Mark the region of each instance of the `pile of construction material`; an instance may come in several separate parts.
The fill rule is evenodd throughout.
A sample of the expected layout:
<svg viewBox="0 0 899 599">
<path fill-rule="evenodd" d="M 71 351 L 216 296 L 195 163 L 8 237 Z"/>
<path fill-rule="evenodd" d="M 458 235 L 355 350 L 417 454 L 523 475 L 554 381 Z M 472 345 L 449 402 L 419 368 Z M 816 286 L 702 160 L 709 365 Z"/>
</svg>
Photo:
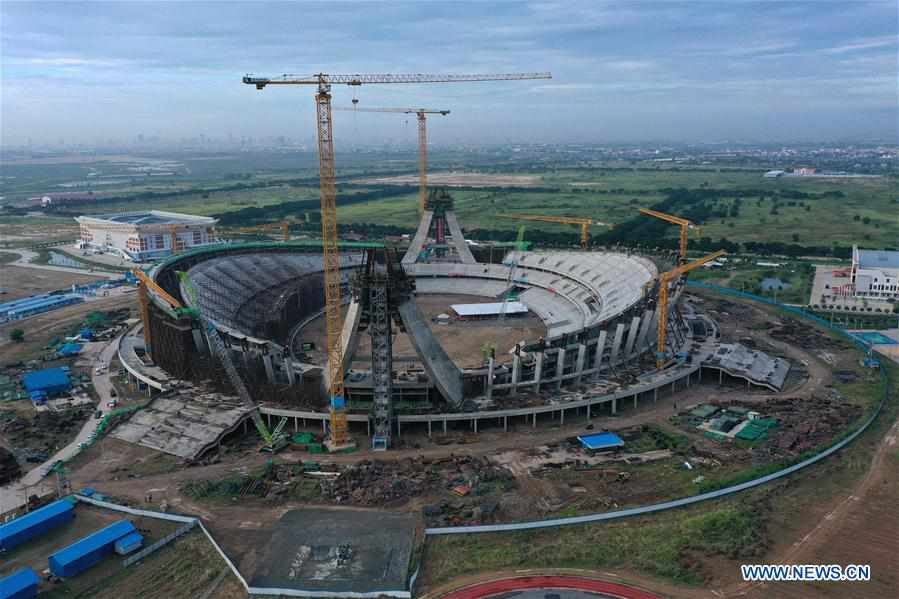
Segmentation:
<svg viewBox="0 0 899 599">
<path fill-rule="evenodd" d="M 0 446 L 0 485 L 4 485 L 17 479 L 21 474 L 21 469 L 15 457 L 11 452 Z"/>
</svg>

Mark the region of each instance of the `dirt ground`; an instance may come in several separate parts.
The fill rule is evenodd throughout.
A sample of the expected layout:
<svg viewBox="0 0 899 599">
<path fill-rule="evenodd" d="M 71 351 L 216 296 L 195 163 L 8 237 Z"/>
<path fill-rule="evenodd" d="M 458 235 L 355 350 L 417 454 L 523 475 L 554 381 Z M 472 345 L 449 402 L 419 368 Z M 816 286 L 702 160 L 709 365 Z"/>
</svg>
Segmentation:
<svg viewBox="0 0 899 599">
<path fill-rule="evenodd" d="M 535 175 L 505 175 L 465 172 L 461 173 L 451 172 L 428 173 L 428 182 L 433 186 L 462 187 L 481 187 L 486 186 L 509 187 L 531 187 L 538 186 L 542 181 L 542 177 Z M 392 177 L 359 179 L 353 183 L 408 185 L 418 185 L 418 175 L 404 175 Z"/>
<path fill-rule="evenodd" d="M 35 294 L 69 288 L 74 284 L 81 285 L 101 280 L 101 277 L 82 275 L 74 273 L 27 268 L 2 264 L 0 268 L 0 289 L 6 292 L 0 296 L 0 301 L 4 302 L 11 301 Z"/>
<path fill-rule="evenodd" d="M 541 319 L 531 312 L 524 316 L 507 318 L 503 327 L 497 326 L 496 321 L 472 322 L 455 321 L 445 325 L 433 323 L 431 319 L 442 313 L 447 313 L 451 304 L 462 303 L 481 303 L 492 301 L 488 298 L 466 295 L 439 295 L 424 294 L 416 296 L 416 301 L 438 341 L 456 365 L 462 368 L 480 367 L 483 363 L 482 347 L 487 343 L 496 345 L 496 363 L 511 363 L 512 357 L 508 352 L 517 343 L 524 340 L 532 341 L 546 335 L 546 328 Z M 393 353 L 397 360 L 396 364 L 398 371 L 403 365 L 421 367 L 410 338 L 404 333 L 397 331 L 394 325 Z M 325 346 L 324 319 L 318 318 L 307 326 L 301 335 L 304 341 L 314 341 L 318 352 L 311 354 L 321 360 Z M 353 367 L 361 369 L 370 369 L 370 338 L 366 332 L 359 336 Z"/>
<path fill-rule="evenodd" d="M 51 340 L 67 334 L 72 327 L 83 321 L 87 314 L 94 311 L 114 310 L 121 308 L 137 308 L 137 298 L 132 294 L 114 296 L 64 307 L 60 309 L 35 316 L 25 320 L 7 323 L 0 325 L 0 365 L 13 363 L 24 360 L 34 359 L 40 356 L 42 348 Z M 9 341 L 9 332 L 17 327 L 25 332 L 24 342 L 16 343 Z"/>
</svg>

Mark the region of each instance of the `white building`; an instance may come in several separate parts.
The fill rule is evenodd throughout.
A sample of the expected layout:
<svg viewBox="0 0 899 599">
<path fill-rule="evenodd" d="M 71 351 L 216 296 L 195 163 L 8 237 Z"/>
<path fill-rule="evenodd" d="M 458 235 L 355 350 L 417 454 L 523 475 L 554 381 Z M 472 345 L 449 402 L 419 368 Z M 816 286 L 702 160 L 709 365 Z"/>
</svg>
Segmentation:
<svg viewBox="0 0 899 599">
<path fill-rule="evenodd" d="M 91 248 L 120 255 L 126 258 L 137 262 L 161 258 L 172 254 L 173 240 L 178 252 L 217 242 L 214 226 L 218 221 L 214 218 L 154 210 L 89 216 L 80 216 L 75 219 L 80 224 L 80 248 Z"/>
<path fill-rule="evenodd" d="M 892 300 L 899 299 L 899 251 L 873 250 L 863 250 L 853 245 L 852 262 L 850 279 L 855 297 Z"/>
</svg>

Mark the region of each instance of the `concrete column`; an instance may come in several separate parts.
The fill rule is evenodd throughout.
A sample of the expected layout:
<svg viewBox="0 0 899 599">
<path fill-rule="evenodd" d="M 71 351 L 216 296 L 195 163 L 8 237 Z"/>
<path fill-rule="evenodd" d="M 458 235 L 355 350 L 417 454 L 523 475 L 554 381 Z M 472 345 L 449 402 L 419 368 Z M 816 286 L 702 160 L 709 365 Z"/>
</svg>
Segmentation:
<svg viewBox="0 0 899 599">
<path fill-rule="evenodd" d="M 517 387 L 520 377 L 521 363 L 521 359 L 520 355 L 514 354 L 513 357 L 510 394 L 515 395 L 517 392 Z"/>
<path fill-rule="evenodd" d="M 537 413 L 535 412 L 532 414 L 533 418 L 533 422 L 532 427 L 535 428 L 536 428 L 537 420 Z"/>
<path fill-rule="evenodd" d="M 612 345 L 610 361 L 610 365 L 613 369 L 618 361 L 619 353 L 621 346 L 622 338 L 624 333 L 625 327 L 623 324 L 618 324 L 615 333 Z"/>
<path fill-rule="evenodd" d="M 636 410 L 638 406 L 638 394 L 635 394 L 633 397 L 633 408 Z"/>
<path fill-rule="evenodd" d="M 293 365 L 290 356 L 285 356 L 283 362 L 284 368 L 288 381 L 290 385 L 296 385 L 296 377 L 295 373 L 293 369 Z"/>
<path fill-rule="evenodd" d="M 486 385 L 486 397 L 489 401 L 492 397 L 493 383 L 494 376 L 495 360 L 492 356 L 488 360 L 488 371 Z"/>
<path fill-rule="evenodd" d="M 596 373 L 597 378 L 602 367 L 602 361 L 607 338 L 607 330 L 602 330 L 599 335 L 596 347 L 596 353 L 594 357 L 594 366 Z"/>
<path fill-rule="evenodd" d="M 267 377 L 270 382 L 274 383 L 276 382 L 275 377 L 271 355 L 265 353 L 262 357 Z"/>
<path fill-rule="evenodd" d="M 479 419 L 475 418 L 473 420 L 473 427 L 474 433 L 478 433 L 478 420 Z"/>
<path fill-rule="evenodd" d="M 624 352 L 624 356 L 626 360 L 630 359 L 633 354 L 634 345 L 639 331 L 640 323 L 640 317 L 633 317 L 631 321 Z"/>
<path fill-rule="evenodd" d="M 564 425 L 565 410 L 563 407 L 560 412 L 560 425 Z"/>
<path fill-rule="evenodd" d="M 544 352 L 540 351 L 536 357 L 535 371 L 534 378 L 534 390 L 539 392 L 540 381 L 542 374 L 543 367 L 543 363 L 545 356 Z"/>
<path fill-rule="evenodd" d="M 432 421 L 430 420 L 428 420 L 428 437 L 430 438 L 432 435 Z"/>
<path fill-rule="evenodd" d="M 443 433 L 446 434 L 447 432 L 447 421 L 445 418 L 443 421 Z"/>
<path fill-rule="evenodd" d="M 556 379 L 557 377 L 557 388 L 561 388 L 562 383 L 562 379 L 564 371 L 565 363 L 566 350 L 563 348 L 558 351 L 557 356 Z"/>
<path fill-rule="evenodd" d="M 206 351 L 206 344 L 202 334 L 199 329 L 192 329 L 191 331 L 195 346 L 199 353 L 202 354 L 208 353 Z"/>
<path fill-rule="evenodd" d="M 611 411 L 612 415 L 617 414 L 617 399 L 612 399 L 611 402 Z"/>
<path fill-rule="evenodd" d="M 653 398 L 654 404 L 657 403 L 658 395 L 658 389 L 657 387 L 653 389 Z"/>
<path fill-rule="evenodd" d="M 504 432 L 507 432 L 508 430 L 508 418 L 507 416 L 503 416 L 503 424 Z"/>
<path fill-rule="evenodd" d="M 723 384 L 723 371 L 721 370 L 719 370 L 719 386 L 722 386 Z"/>
<path fill-rule="evenodd" d="M 299 426 L 298 425 L 298 418 L 296 417 L 294 417 L 294 430 L 296 434 L 298 431 Z"/>
<path fill-rule="evenodd" d="M 322 428 L 322 433 L 325 434 L 327 433 L 326 425 L 326 421 L 323 417 L 321 420 Z"/>
<path fill-rule="evenodd" d="M 399 439 L 401 435 L 401 423 L 398 419 L 397 421 L 397 438 Z"/>
<path fill-rule="evenodd" d="M 651 342 L 649 338 L 649 335 L 655 315 L 656 311 L 646 310 L 644 313 L 639 334 L 636 343 L 636 349 L 638 353 L 645 349 Z"/>
<path fill-rule="evenodd" d="M 575 369 L 577 375 L 575 379 L 575 383 L 580 383 L 582 379 L 582 375 L 584 368 L 584 360 L 585 362 L 587 347 L 583 344 L 578 344 L 578 352 L 576 360 Z"/>
</svg>

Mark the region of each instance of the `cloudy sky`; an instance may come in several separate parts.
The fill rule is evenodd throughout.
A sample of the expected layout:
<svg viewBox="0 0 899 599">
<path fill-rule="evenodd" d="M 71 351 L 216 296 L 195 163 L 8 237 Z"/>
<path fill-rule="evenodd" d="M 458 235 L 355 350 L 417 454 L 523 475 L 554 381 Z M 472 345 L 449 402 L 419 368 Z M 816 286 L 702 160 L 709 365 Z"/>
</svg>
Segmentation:
<svg viewBox="0 0 899 599">
<path fill-rule="evenodd" d="M 129 140 L 139 134 L 177 139 L 201 134 L 223 137 L 284 135 L 311 142 L 313 119 L 312 88 L 272 87 L 260 92 L 239 83 L 243 73 L 474 73 L 552 70 L 554 80 L 471 84 L 389 85 L 334 89 L 334 105 L 349 105 L 355 88 L 361 106 L 421 106 L 453 110 L 449 117 L 431 120 L 433 143 L 526 142 L 759 141 L 897 139 L 897 5 L 895 1 L 814 0 L 804 2 L 727 0 L 580 2 L 278 2 L 20 2 L 5 0 L 0 5 L 3 143 L 92 143 L 110 138 Z M 395 115 L 335 114 L 335 134 L 366 143 L 414 138 L 413 123 Z"/>
</svg>

